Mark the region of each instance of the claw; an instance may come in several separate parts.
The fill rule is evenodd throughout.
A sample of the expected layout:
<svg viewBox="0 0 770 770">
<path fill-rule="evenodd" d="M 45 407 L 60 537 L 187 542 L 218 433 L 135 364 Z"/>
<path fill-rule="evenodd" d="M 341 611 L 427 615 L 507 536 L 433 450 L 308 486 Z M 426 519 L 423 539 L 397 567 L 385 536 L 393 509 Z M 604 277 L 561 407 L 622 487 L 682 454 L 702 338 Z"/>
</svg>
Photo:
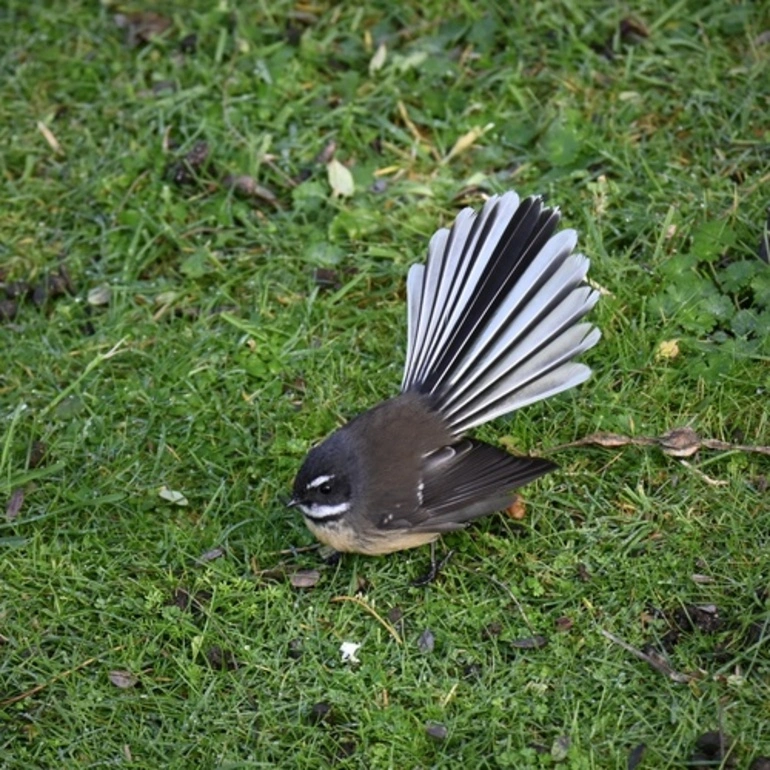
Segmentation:
<svg viewBox="0 0 770 770">
<path fill-rule="evenodd" d="M 442 560 L 437 563 L 436 556 L 435 542 L 431 542 L 431 566 L 429 571 L 423 575 L 412 581 L 411 585 L 417 587 L 422 587 L 428 585 L 436 580 L 438 576 L 450 559 L 454 555 L 454 550 L 450 550 Z"/>
</svg>

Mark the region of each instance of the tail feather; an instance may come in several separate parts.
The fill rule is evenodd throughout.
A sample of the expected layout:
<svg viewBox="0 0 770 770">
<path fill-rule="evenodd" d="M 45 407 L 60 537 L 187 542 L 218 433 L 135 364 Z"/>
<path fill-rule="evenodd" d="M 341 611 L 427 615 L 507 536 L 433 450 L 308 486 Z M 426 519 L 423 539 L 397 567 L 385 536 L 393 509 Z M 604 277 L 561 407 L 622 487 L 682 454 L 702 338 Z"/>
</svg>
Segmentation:
<svg viewBox="0 0 770 770">
<path fill-rule="evenodd" d="M 504 236 L 506 227 L 519 206 L 518 195 L 510 193 L 497 211 L 496 207 L 486 207 L 478 216 L 471 208 L 461 211 L 450 230 L 441 229 L 431 239 L 427 264 L 421 285 L 420 315 L 416 325 L 416 342 L 414 359 L 406 369 L 403 390 L 428 377 L 436 364 L 436 357 L 447 347 L 447 335 L 456 331 L 470 303 L 474 300 L 473 291 L 478 285 L 484 270 L 495 255 L 494 248 Z"/>
<path fill-rule="evenodd" d="M 596 344 L 601 334 L 589 324 L 576 323 L 595 305 L 599 294 L 583 283 L 590 262 L 581 254 L 572 254 L 578 240 L 575 231 L 567 230 L 554 234 L 559 218 L 558 211 L 543 206 L 538 197 L 521 201 L 513 192 L 491 198 L 478 215 L 468 208 L 462 211 L 450 230 L 440 229 L 431 240 L 427 264 L 412 266 L 408 279 L 408 348 L 402 390 L 414 389 L 432 395 L 437 409 L 444 414 L 455 434 L 580 383 L 591 374 L 587 366 L 569 363 L 571 359 Z"/>
</svg>

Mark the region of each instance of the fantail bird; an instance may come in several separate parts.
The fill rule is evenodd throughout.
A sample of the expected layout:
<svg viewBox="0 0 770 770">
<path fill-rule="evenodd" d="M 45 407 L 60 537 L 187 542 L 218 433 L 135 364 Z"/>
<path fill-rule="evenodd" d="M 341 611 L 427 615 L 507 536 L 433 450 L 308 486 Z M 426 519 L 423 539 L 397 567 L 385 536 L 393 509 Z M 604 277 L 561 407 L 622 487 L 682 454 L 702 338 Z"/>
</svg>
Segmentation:
<svg viewBox="0 0 770 770">
<path fill-rule="evenodd" d="M 431 543 L 443 533 L 463 528 L 472 520 L 507 507 L 516 499 L 513 490 L 558 467 L 547 459 L 514 456 L 463 434 L 473 427 L 580 384 L 591 375 L 589 367 L 571 360 L 597 343 L 601 333 L 589 323 L 579 323 L 600 296 L 584 282 L 589 265 L 587 257 L 573 252 L 578 239 L 574 229 L 555 232 L 560 216 L 557 209 L 545 207 L 538 196 L 521 201 L 514 191 L 490 197 L 479 214 L 466 207 L 449 229 L 439 229 L 430 240 L 427 263 L 412 265 L 407 278 L 408 342 L 401 394 L 356 417 L 310 451 L 294 481 L 292 501 L 317 539 L 338 551 L 377 555 Z"/>
</svg>

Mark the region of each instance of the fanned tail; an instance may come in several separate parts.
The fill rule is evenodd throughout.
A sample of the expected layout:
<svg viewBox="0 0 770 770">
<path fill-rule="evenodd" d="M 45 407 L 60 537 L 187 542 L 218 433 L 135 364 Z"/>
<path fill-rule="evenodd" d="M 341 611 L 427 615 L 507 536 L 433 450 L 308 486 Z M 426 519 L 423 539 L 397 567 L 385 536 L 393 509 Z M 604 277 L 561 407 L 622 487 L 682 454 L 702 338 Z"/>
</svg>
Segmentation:
<svg viewBox="0 0 770 770">
<path fill-rule="evenodd" d="M 573 252 L 578 240 L 574 230 L 555 232 L 560 217 L 558 211 L 544 206 L 537 196 L 520 201 L 514 192 L 491 197 L 479 214 L 468 208 L 461 211 L 451 229 L 440 229 L 431 240 L 426 265 L 413 265 L 408 274 L 408 346 L 402 390 L 415 390 L 432 396 L 435 404 L 456 434 L 529 404 L 578 385 L 591 375 L 589 367 L 571 360 L 597 343 L 601 333 L 589 323 L 578 323 L 597 301 L 599 294 L 584 283 L 590 260 Z"/>
</svg>

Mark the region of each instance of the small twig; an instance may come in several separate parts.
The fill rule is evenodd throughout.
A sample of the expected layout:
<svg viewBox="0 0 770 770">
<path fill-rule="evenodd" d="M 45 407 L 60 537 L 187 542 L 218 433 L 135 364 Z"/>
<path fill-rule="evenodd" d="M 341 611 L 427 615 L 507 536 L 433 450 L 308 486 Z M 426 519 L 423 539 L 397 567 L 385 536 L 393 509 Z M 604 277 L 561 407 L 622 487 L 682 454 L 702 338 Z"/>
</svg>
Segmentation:
<svg viewBox="0 0 770 770">
<path fill-rule="evenodd" d="M 322 546 L 319 542 L 311 545 L 302 547 L 294 547 L 269 553 L 268 556 L 296 556 L 297 554 L 309 552 L 317 550 Z"/>
<path fill-rule="evenodd" d="M 642 651 L 626 642 L 605 629 L 600 629 L 601 634 L 608 639 L 639 659 L 645 662 L 658 672 L 676 682 L 685 684 L 690 682 L 694 677 L 690 675 L 678 672 L 671 667 L 662 657 L 652 656 Z"/>
<path fill-rule="evenodd" d="M 714 479 L 710 477 L 693 465 L 685 460 L 680 460 L 680 463 L 698 476 L 702 481 L 711 486 L 727 486 L 729 481 Z"/>
<path fill-rule="evenodd" d="M 80 670 L 89 666 L 98 661 L 105 655 L 123 649 L 126 645 L 119 645 L 111 649 L 101 655 L 95 656 L 84 661 L 72 668 L 55 675 L 49 680 L 36 686 L 29 690 L 11 697 L 4 700 L 0 701 L 0 708 L 8 706 L 32 696 L 40 692 L 60 680 L 67 677 Z"/>
<path fill-rule="evenodd" d="M 755 453 L 770 455 L 770 446 L 741 444 L 734 444 L 716 439 L 702 439 L 695 431 L 688 427 L 672 429 L 662 436 L 656 437 L 643 436 L 637 437 L 632 437 L 611 433 L 597 433 L 591 434 L 575 441 L 549 448 L 548 451 L 559 451 L 563 449 L 594 445 L 609 448 L 616 448 L 628 446 L 659 446 L 665 454 L 675 457 L 688 457 L 703 449 L 719 451 L 737 451 L 747 453 Z"/>
<path fill-rule="evenodd" d="M 399 644 L 403 643 L 401 638 L 396 629 L 383 618 L 367 603 L 358 597 L 352 596 L 338 596 L 332 598 L 331 601 L 336 603 L 343 602 L 351 602 L 357 604 L 374 617 L 388 632 L 395 640 Z"/>
</svg>

